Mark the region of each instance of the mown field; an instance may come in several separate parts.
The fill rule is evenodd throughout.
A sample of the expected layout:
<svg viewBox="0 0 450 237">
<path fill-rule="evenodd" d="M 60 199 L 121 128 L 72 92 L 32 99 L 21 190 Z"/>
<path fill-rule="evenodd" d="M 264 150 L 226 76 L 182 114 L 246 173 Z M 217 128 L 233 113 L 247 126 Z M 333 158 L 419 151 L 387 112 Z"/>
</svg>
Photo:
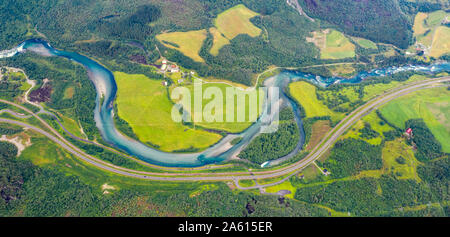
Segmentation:
<svg viewBox="0 0 450 237">
<path fill-rule="evenodd" d="M 336 30 L 332 29 L 325 29 L 327 30 L 313 32 L 313 37 L 308 39 L 309 41 L 314 43 L 320 50 L 320 59 L 339 59 L 346 58 L 355 57 L 355 45 L 351 43 L 349 39 L 342 33 Z M 366 44 L 368 42 L 364 41 Z"/>
<path fill-rule="evenodd" d="M 242 34 L 247 34 L 252 37 L 256 37 L 261 33 L 261 29 L 253 25 L 249 20 L 259 14 L 250 10 L 242 4 L 239 4 L 225 11 L 218 15 L 215 21 L 215 25 L 221 33 L 222 33 L 229 39 L 234 39 L 237 35 Z"/>
<path fill-rule="evenodd" d="M 199 56 L 199 52 L 201 48 L 206 37 L 206 30 L 197 30 L 199 31 L 177 32 L 173 32 L 160 34 L 155 37 L 167 47 L 175 49 L 182 53 L 186 56 L 191 58 L 195 61 L 200 62 L 204 62 L 204 59 Z"/>
<path fill-rule="evenodd" d="M 258 37 L 261 33 L 261 29 L 255 26 L 250 20 L 252 18 L 259 15 L 258 13 L 252 11 L 242 4 L 239 4 L 219 14 L 214 21 L 215 28 L 210 28 L 210 31 L 214 38 L 212 47 L 210 51 L 211 54 L 217 56 L 219 52 L 222 47 L 230 43 L 230 40 L 241 34 L 246 34 L 252 37 Z"/>
<path fill-rule="evenodd" d="M 399 128 L 404 128 L 407 120 L 415 118 L 422 118 L 435 137 L 441 144 L 444 152 L 450 152 L 450 101 L 450 94 L 446 88 L 433 88 L 412 93 L 397 99 L 382 107 L 380 110 L 383 116 L 389 121 Z"/>
<path fill-rule="evenodd" d="M 316 92 L 316 87 L 308 82 L 301 81 L 297 82 L 289 84 L 289 89 L 290 93 L 299 104 L 304 108 L 307 118 L 330 116 L 333 121 L 337 121 L 343 118 L 343 114 L 335 112 L 331 110 L 319 100 L 317 99 Z"/>
<path fill-rule="evenodd" d="M 450 52 L 450 28 L 441 24 L 445 17 L 450 17 L 450 15 L 442 10 L 433 12 L 429 13 L 425 13 L 419 12 L 415 17 L 413 29 L 415 38 L 417 43 L 421 44 L 426 47 L 426 50 L 430 56 L 437 58 Z M 409 51 L 414 51 L 415 46 L 411 46 Z"/>
<path fill-rule="evenodd" d="M 230 43 L 229 39 L 226 38 L 217 28 L 211 27 L 209 30 L 213 37 L 213 45 L 210 50 L 210 53 L 215 56 L 216 56 L 219 54 L 219 50 L 224 46 Z"/>
<path fill-rule="evenodd" d="M 207 109 L 210 102 L 217 101 L 221 101 L 221 107 L 212 110 L 214 116 L 223 121 L 206 121 L 203 112 L 203 120 L 200 122 L 196 122 L 193 118 L 194 124 L 195 124 L 205 128 L 235 133 L 239 133 L 249 127 L 254 121 L 250 121 L 250 115 L 251 113 L 253 118 L 258 118 L 263 104 L 260 99 L 259 95 L 254 102 L 256 106 L 250 106 L 250 93 L 253 93 L 254 91 L 248 93 L 235 86 L 237 94 L 239 95 L 234 97 L 234 107 L 227 107 L 226 102 L 228 100 L 233 100 L 233 94 L 227 94 L 227 88 L 232 89 L 232 86 L 222 83 L 203 83 L 200 81 L 196 81 L 202 84 L 203 97 L 208 90 L 212 92 L 218 90 L 223 96 L 216 98 L 212 96 L 208 99 L 202 99 L 202 106 L 203 110 Z M 191 91 L 191 104 L 183 106 L 190 112 L 192 116 L 196 116 L 193 114 L 199 112 L 194 110 L 194 84 L 185 86 Z M 243 113 L 245 117 L 243 122 L 238 122 L 238 113 Z M 233 122 L 227 122 L 227 117 L 230 113 L 234 118 Z M 241 103 L 237 98 L 245 95 L 245 103 Z"/>
<path fill-rule="evenodd" d="M 216 57 L 219 53 L 219 50 L 225 45 L 230 44 L 230 40 L 241 34 L 246 34 L 252 37 L 260 36 L 262 30 L 249 21 L 252 18 L 260 14 L 248 9 L 244 4 L 239 4 L 219 14 L 214 20 L 214 27 L 209 28 L 209 33 L 211 33 L 213 37 L 213 44 L 209 52 Z M 204 59 L 199 56 L 198 54 L 206 37 L 206 30 L 198 30 L 200 31 L 177 32 L 165 33 L 157 35 L 156 38 L 167 47 L 175 49 L 187 56 L 198 62 L 204 62 Z"/>
<path fill-rule="evenodd" d="M 118 113 L 119 117 L 127 121 L 135 133 L 143 143 L 147 142 L 159 146 L 159 149 L 165 151 L 171 151 L 183 149 L 196 148 L 202 149 L 207 148 L 221 139 L 221 135 L 192 128 L 173 121 L 171 115 L 173 104 L 169 99 L 167 89 L 163 86 L 161 81 L 156 80 L 152 80 L 143 75 L 131 75 L 119 72 L 114 72 L 118 87 L 117 102 Z"/>
</svg>

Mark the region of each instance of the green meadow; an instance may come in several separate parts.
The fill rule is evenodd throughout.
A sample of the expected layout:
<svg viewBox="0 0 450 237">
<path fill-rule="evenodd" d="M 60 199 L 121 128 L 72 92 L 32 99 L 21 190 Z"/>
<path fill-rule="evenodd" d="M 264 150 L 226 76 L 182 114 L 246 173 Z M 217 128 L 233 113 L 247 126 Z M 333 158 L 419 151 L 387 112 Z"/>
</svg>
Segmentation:
<svg viewBox="0 0 450 237">
<path fill-rule="evenodd" d="M 384 137 L 382 132 L 386 132 L 394 129 L 390 127 L 390 126 L 383 122 L 378 116 L 375 111 L 372 111 L 372 112 L 364 117 L 353 125 L 341 138 L 342 139 L 352 138 L 356 139 L 360 139 L 365 141 L 373 145 L 379 145 L 381 144 Z M 376 131 L 378 134 L 378 136 L 368 139 L 361 136 L 362 135 L 360 130 L 364 128 L 365 124 L 366 123 L 370 124 L 372 130 Z"/>
<path fill-rule="evenodd" d="M 202 107 L 203 111 L 208 108 L 208 104 L 218 99 L 222 101 L 222 108 L 217 108 L 213 109 L 213 115 L 218 117 L 220 121 L 211 121 L 213 122 L 205 121 L 204 115 L 202 122 L 196 122 L 193 118 L 198 111 L 194 111 L 194 84 L 187 85 L 186 88 L 188 88 L 191 94 L 191 104 L 189 105 L 183 104 L 184 108 L 189 111 L 195 124 L 205 128 L 229 132 L 232 133 L 237 133 L 241 132 L 247 128 L 254 122 L 250 120 L 250 112 L 251 108 L 254 109 L 255 118 L 259 117 L 260 112 L 262 108 L 263 103 L 260 102 L 260 96 L 256 97 L 257 107 L 250 106 L 250 97 L 247 92 L 237 87 L 233 87 L 230 85 L 223 83 L 206 83 L 199 81 L 196 82 L 201 83 L 203 96 L 204 98 L 207 91 L 214 92 L 216 87 L 222 95 L 222 98 L 216 98 L 212 96 L 208 99 L 202 99 Z M 240 113 L 245 113 L 245 120 L 239 123 L 237 118 L 239 111 L 243 111 Z M 227 89 L 235 89 L 238 95 L 233 98 L 233 94 L 226 94 Z M 227 122 L 227 117 L 230 113 L 235 116 L 233 122 Z M 226 101 L 234 101 L 234 105 L 231 107 L 227 105 Z M 245 96 L 245 103 L 241 103 L 238 97 Z M 248 91 L 251 93 L 255 91 Z"/>
<path fill-rule="evenodd" d="M 158 149 L 165 151 L 170 151 L 195 148 L 204 149 L 218 142 L 222 137 L 221 135 L 190 127 L 173 121 L 171 116 L 173 104 L 169 99 L 168 90 L 162 85 L 162 81 L 153 80 L 143 75 L 132 75 L 120 72 L 115 72 L 114 75 L 116 79 L 118 87 L 117 97 L 116 101 L 118 110 L 119 117 L 127 121 L 135 133 L 142 142 L 159 146 Z"/>
<path fill-rule="evenodd" d="M 334 122 L 342 119 L 344 115 L 341 113 L 335 112 L 331 110 L 319 100 L 317 99 L 316 92 L 316 87 L 308 82 L 300 81 L 298 82 L 294 82 L 289 85 L 289 89 L 290 93 L 294 98 L 304 109 L 306 113 L 306 117 L 311 118 L 315 117 L 330 116 Z"/>
<path fill-rule="evenodd" d="M 429 89 L 418 91 L 402 97 L 395 100 L 382 107 L 380 110 L 383 116 L 397 127 L 404 128 L 406 120 L 417 118 L 422 118 L 433 134 L 441 144 L 444 152 L 450 152 L 450 94 L 447 88 L 432 88 L 434 89 Z"/>
<path fill-rule="evenodd" d="M 429 53 L 430 56 L 437 58 L 450 52 L 450 28 L 441 24 L 441 23 L 446 17 L 450 17 L 450 14 L 442 10 L 434 11 L 435 12 L 427 13 L 420 12 L 415 16 L 413 31 L 414 29 L 414 35 L 416 42 L 421 44 L 428 48 L 430 48 Z M 414 51 L 416 47 L 412 46 L 409 49 L 409 51 Z"/>
<path fill-rule="evenodd" d="M 355 57 L 355 47 L 350 41 L 344 34 L 340 32 L 335 30 L 331 30 L 325 37 L 326 37 L 326 43 L 325 47 L 321 49 L 321 58 L 326 59 L 339 59 L 344 58 Z"/>
<path fill-rule="evenodd" d="M 361 38 L 355 38 L 355 40 L 359 46 L 364 47 L 362 48 L 373 49 L 377 49 L 377 45 L 373 42 L 369 40 Z"/>
</svg>

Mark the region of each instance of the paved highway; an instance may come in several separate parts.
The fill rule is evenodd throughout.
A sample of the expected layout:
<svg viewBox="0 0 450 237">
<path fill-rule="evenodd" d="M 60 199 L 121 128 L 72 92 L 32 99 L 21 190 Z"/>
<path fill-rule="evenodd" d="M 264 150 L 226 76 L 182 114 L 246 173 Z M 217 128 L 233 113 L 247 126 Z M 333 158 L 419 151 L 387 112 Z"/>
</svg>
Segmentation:
<svg viewBox="0 0 450 237">
<path fill-rule="evenodd" d="M 101 169 L 106 170 L 121 175 L 143 179 L 151 180 L 170 181 L 234 181 L 239 189 L 249 189 L 260 188 L 278 184 L 297 173 L 317 159 L 331 147 L 346 130 L 350 128 L 353 124 L 373 110 L 386 103 L 394 99 L 418 90 L 444 85 L 437 85 L 443 82 L 450 82 L 450 77 L 442 77 L 418 82 L 402 86 L 391 90 L 380 96 L 376 97 L 357 109 L 347 116 L 325 136 L 325 138 L 310 152 L 308 156 L 301 160 L 288 166 L 277 169 L 265 171 L 260 171 L 248 173 L 240 172 L 214 173 L 170 173 L 166 172 L 162 173 L 138 171 L 125 168 L 113 165 L 91 156 L 87 154 L 63 138 L 57 131 L 52 128 L 43 120 L 36 116 L 52 132 L 55 136 L 44 130 L 22 122 L 9 119 L 0 119 L 0 122 L 15 124 L 30 129 L 47 137 L 77 157 Z M 262 179 L 279 177 L 289 175 L 283 179 L 274 183 L 249 187 L 241 187 L 238 182 L 240 179 Z M 0 101 L 17 106 L 17 105 L 11 102 L 0 100 Z M 21 108 L 28 112 L 32 112 L 25 108 Z"/>
</svg>

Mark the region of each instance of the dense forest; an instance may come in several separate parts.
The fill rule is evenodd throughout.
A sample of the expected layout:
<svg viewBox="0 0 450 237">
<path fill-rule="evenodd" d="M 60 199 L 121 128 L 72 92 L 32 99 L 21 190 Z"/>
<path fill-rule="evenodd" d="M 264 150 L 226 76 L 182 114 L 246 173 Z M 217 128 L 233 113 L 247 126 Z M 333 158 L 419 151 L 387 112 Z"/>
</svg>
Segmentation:
<svg viewBox="0 0 450 237">
<path fill-rule="evenodd" d="M 291 109 L 284 109 L 280 111 L 280 123 L 278 128 L 276 132 L 272 133 L 265 133 L 258 136 L 252 141 L 250 143 L 239 155 L 240 158 L 245 159 L 257 164 L 261 164 L 267 161 L 276 159 L 284 156 L 288 154 L 293 151 L 297 144 L 300 138 L 299 128 L 298 127 Z"/>
<path fill-rule="evenodd" d="M 441 144 L 437 140 L 426 125 L 422 119 L 415 119 L 409 120 L 405 123 L 405 128 L 411 128 L 413 132 L 413 135 L 409 142 L 415 144 L 417 147 L 416 157 L 420 160 L 426 161 L 443 156 Z"/>
<path fill-rule="evenodd" d="M 334 146 L 327 160 L 323 163 L 323 167 L 328 169 L 331 173 L 332 177 L 339 178 L 355 175 L 364 170 L 374 170 L 382 168 L 381 146 L 375 146 L 368 143 L 362 140 L 358 140 L 351 138 L 343 140 L 338 141 Z"/>
<path fill-rule="evenodd" d="M 407 48 L 412 42 L 412 26 L 408 19 L 401 10 L 396 0 L 373 1 L 367 0 L 362 1 L 358 0 L 300 0 L 301 4 L 305 7 L 305 11 L 312 16 L 322 19 L 337 25 L 346 33 L 352 35 L 369 39 L 376 42 L 380 42 L 392 44 L 402 48 Z"/>
<path fill-rule="evenodd" d="M 329 184 L 319 185 L 298 189 L 295 195 L 296 199 L 309 202 L 328 206 L 333 209 L 358 216 L 380 216 L 393 210 L 407 206 L 413 206 L 422 204 L 426 204 L 430 201 L 436 201 L 432 194 L 426 186 L 419 184 L 412 180 L 401 180 L 388 176 L 383 176 L 379 179 L 371 178 L 364 178 L 353 180 L 336 182 Z M 380 186 L 382 193 L 377 192 Z M 440 215 L 446 215 L 441 211 Z"/>
<path fill-rule="evenodd" d="M 57 171 L 34 166 L 31 162 L 16 159 L 17 149 L 14 145 L 0 141 L 0 216 L 113 216 L 235 216 L 327 216 L 327 211 L 321 208 L 307 205 L 299 202 L 273 196 L 262 196 L 244 192 L 231 192 L 226 185 L 222 185 L 216 190 L 206 191 L 195 196 L 191 196 L 185 192 L 165 192 L 139 191 L 122 190 L 106 195 L 88 185 L 83 183 L 76 176 L 68 176 Z"/>
</svg>

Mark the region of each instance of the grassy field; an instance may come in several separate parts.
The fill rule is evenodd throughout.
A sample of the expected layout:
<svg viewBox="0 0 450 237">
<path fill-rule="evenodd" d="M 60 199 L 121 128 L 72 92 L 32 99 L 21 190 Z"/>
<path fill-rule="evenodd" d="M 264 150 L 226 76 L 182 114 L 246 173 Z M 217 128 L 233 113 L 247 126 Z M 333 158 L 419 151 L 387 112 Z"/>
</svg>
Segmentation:
<svg viewBox="0 0 450 237">
<path fill-rule="evenodd" d="M 215 21 L 215 25 L 218 30 L 223 34 L 224 34 L 226 38 L 231 39 L 235 38 L 238 34 L 247 34 L 252 37 L 260 36 L 261 30 L 250 22 L 250 19 L 258 15 L 259 14 L 250 10 L 242 4 L 239 4 L 223 12 L 218 15 Z"/>
<path fill-rule="evenodd" d="M 119 116 L 129 123 L 135 133 L 141 141 L 158 145 L 160 150 L 167 151 L 171 151 L 183 149 L 194 148 L 204 149 L 218 142 L 221 138 L 220 134 L 211 133 L 201 130 L 193 129 L 173 121 L 171 117 L 172 104 L 168 97 L 167 91 L 160 81 L 150 79 L 143 75 L 131 75 L 115 71 L 114 75 L 116 79 L 118 87 L 118 97 L 116 101 L 118 109 Z"/>
<path fill-rule="evenodd" d="M 382 107 L 380 110 L 384 117 L 396 126 L 397 126 L 403 129 L 407 120 L 415 118 L 422 118 L 433 134 L 441 144 L 444 152 L 450 152 L 450 94 L 447 88 L 434 88 L 415 92 L 397 99 Z"/>
<path fill-rule="evenodd" d="M 388 125 L 382 122 L 382 121 L 378 116 L 375 111 L 371 112 L 371 113 L 364 117 L 353 125 L 350 130 L 347 131 L 344 136 L 341 137 L 341 139 L 354 138 L 363 140 L 373 145 L 380 145 L 384 137 L 382 133 L 393 129 Z M 361 135 L 360 129 L 364 128 L 364 127 L 365 122 L 366 123 L 370 124 L 372 130 L 378 132 L 379 136 L 370 139 L 362 138 Z"/>
<path fill-rule="evenodd" d="M 204 189 L 207 183 L 197 182 L 184 183 L 180 182 L 156 182 L 127 177 L 115 174 L 98 168 L 77 159 L 56 144 L 41 135 L 26 131 L 31 137 L 32 145 L 26 148 L 18 158 L 22 160 L 28 160 L 37 166 L 54 169 L 67 175 L 73 175 L 78 177 L 84 183 L 89 185 L 99 192 L 103 193 L 102 186 L 106 183 L 115 189 L 108 191 L 113 192 L 123 189 L 142 191 L 168 192 L 177 191 L 190 193 Z"/>
<path fill-rule="evenodd" d="M 415 18 L 413 30 L 414 30 L 414 35 L 416 39 L 416 43 L 422 44 L 426 48 L 426 52 L 431 56 L 437 58 L 445 54 L 450 53 L 450 28 L 442 25 L 441 23 L 446 16 L 450 18 L 450 14 L 449 14 L 444 11 L 441 10 L 430 13 L 423 13 L 419 12 Z M 411 46 L 408 51 L 413 52 L 415 51 L 415 47 Z"/>
<path fill-rule="evenodd" d="M 290 94 L 294 97 L 297 102 L 302 105 L 306 113 L 306 117 L 310 118 L 315 117 L 326 116 L 330 116 L 333 121 L 337 121 L 343 118 L 343 114 L 335 112 L 331 110 L 320 101 L 317 99 L 316 92 L 316 87 L 308 82 L 300 81 L 289 84 L 289 88 Z"/>
<path fill-rule="evenodd" d="M 293 199 L 295 194 L 296 188 L 291 184 L 292 183 L 288 180 L 278 185 L 270 186 L 265 188 L 265 191 L 269 193 L 276 193 L 282 190 L 287 190 L 291 192 L 291 193 L 284 196 Z"/>
<path fill-rule="evenodd" d="M 413 75 L 407 80 L 402 82 L 396 81 L 392 81 L 389 83 L 385 84 L 381 83 L 368 85 L 364 87 L 364 95 L 363 100 L 366 101 L 389 90 L 399 86 L 403 84 L 412 83 L 412 82 L 421 81 L 426 79 L 426 77 L 422 75 Z"/>
<path fill-rule="evenodd" d="M 217 121 L 210 122 L 204 121 L 195 123 L 197 125 L 201 126 L 205 128 L 224 131 L 234 133 L 238 133 L 244 130 L 250 126 L 253 122 L 249 121 L 250 105 L 248 97 L 246 99 L 246 103 L 239 103 L 235 96 L 234 103 L 234 110 L 227 108 L 226 104 L 227 98 L 230 99 L 230 97 L 226 93 L 227 88 L 231 88 L 231 86 L 223 83 L 202 83 L 203 97 L 206 91 L 210 88 L 218 88 L 221 92 L 223 96 L 222 99 L 223 103 L 222 110 L 216 111 L 219 112 L 223 122 L 215 122 Z M 183 106 L 189 111 L 193 110 L 194 106 L 194 85 L 191 84 L 186 86 L 191 92 L 191 106 Z M 237 116 L 238 110 L 245 110 L 245 122 L 237 122 Z M 202 108 L 205 109 L 208 104 L 217 98 L 213 98 L 209 99 L 202 99 Z M 226 122 L 226 118 L 227 114 L 234 114 L 235 118 L 234 122 Z M 259 98 L 258 100 L 258 105 L 261 109 L 263 103 L 259 103 Z M 245 94 L 245 92 L 241 90 L 237 90 L 237 92 Z M 256 111 L 258 116 L 260 113 Z M 193 116 L 194 114 L 192 111 L 191 113 Z"/>
<path fill-rule="evenodd" d="M 347 111 L 354 109 L 354 106 L 351 104 L 358 101 L 358 100 L 367 101 L 389 90 L 402 85 L 418 81 L 424 80 L 427 78 L 422 75 L 413 75 L 405 81 L 400 82 L 398 81 L 392 81 L 386 84 L 382 83 L 372 84 L 364 86 L 364 93 L 361 99 L 359 97 L 358 86 L 350 86 L 344 87 L 338 90 L 320 90 L 316 92 L 324 103 L 330 102 L 337 103 L 333 110 L 341 109 Z M 342 100 L 341 97 L 346 98 L 345 100 Z"/>
<path fill-rule="evenodd" d="M 203 193 L 203 192 L 212 191 L 219 189 L 219 186 L 216 184 L 208 184 L 200 186 L 197 189 L 190 193 L 190 195 L 189 195 L 191 198 L 199 195 Z"/>
<path fill-rule="evenodd" d="M 242 4 L 239 4 L 219 14 L 214 21 L 214 27 L 208 28 L 213 37 L 213 45 L 209 52 L 216 57 L 222 47 L 230 43 L 230 40 L 241 34 L 246 34 L 252 37 L 260 36 L 262 30 L 249 21 L 250 19 L 260 14 L 250 10 Z M 206 37 L 207 32 L 205 28 L 203 30 L 183 32 L 173 32 L 160 34 L 155 37 L 167 47 L 178 50 L 180 52 L 198 62 L 204 62 L 203 58 L 199 57 L 199 52 Z"/>
<path fill-rule="evenodd" d="M 382 152 L 383 162 L 383 169 L 385 173 L 392 172 L 397 178 L 402 179 L 413 179 L 419 182 L 421 181 L 417 173 L 417 167 L 420 163 L 415 157 L 412 148 L 407 145 L 403 139 L 398 139 L 398 140 L 386 142 Z M 396 159 L 399 157 L 403 157 L 405 159 L 404 164 L 400 164 Z"/>
<path fill-rule="evenodd" d="M 355 57 L 355 46 L 340 32 L 335 30 L 331 30 L 331 31 L 326 37 L 326 47 L 322 52 L 321 57 L 325 59 L 338 59 L 351 57 Z"/>
<path fill-rule="evenodd" d="M 340 59 L 344 58 L 355 57 L 355 45 L 351 43 L 349 39 L 342 33 L 338 31 L 331 29 L 325 29 L 327 30 L 313 32 L 313 38 L 307 38 L 308 42 L 313 42 L 320 50 L 320 57 L 323 59 Z"/>
<path fill-rule="evenodd" d="M 210 32 L 213 36 L 213 45 L 211 49 L 210 48 L 210 53 L 215 56 L 216 56 L 219 54 L 219 50 L 224 46 L 230 43 L 230 42 L 217 28 L 211 27 L 209 30 Z"/>
<path fill-rule="evenodd" d="M 253 180 L 239 180 L 239 185 L 241 185 L 243 187 L 250 187 L 255 185 L 255 181 Z"/>
<path fill-rule="evenodd" d="M 423 35 L 427 30 L 427 29 L 424 24 L 425 24 L 425 20 L 428 16 L 428 14 L 420 12 L 416 15 L 414 22 L 413 30 L 414 32 L 414 36 Z"/>
<path fill-rule="evenodd" d="M 342 64 L 340 65 L 334 65 L 327 67 L 334 76 L 346 77 L 349 78 L 355 76 L 356 72 L 357 73 L 354 67 L 350 64 Z"/>
<path fill-rule="evenodd" d="M 74 120 L 70 118 L 59 113 L 59 115 L 61 118 L 61 122 L 66 129 L 73 134 L 78 137 L 84 138 L 86 137 L 85 134 L 82 133 L 80 128 L 77 122 Z"/>
<path fill-rule="evenodd" d="M 242 3 L 223 12 L 218 15 L 214 22 L 215 27 L 210 28 L 210 32 L 214 38 L 213 45 L 210 51 L 211 55 L 218 55 L 220 49 L 224 46 L 230 43 L 230 40 L 241 34 L 246 34 L 252 37 L 260 36 L 261 32 L 261 29 L 257 27 L 252 23 L 251 24 L 250 19 L 260 14 L 252 11 L 246 7 Z"/>
<path fill-rule="evenodd" d="M 450 53 L 450 27 L 440 26 L 436 29 L 432 44 L 432 48 L 430 52 L 430 56 L 437 58 L 445 54 Z"/>
<path fill-rule="evenodd" d="M 369 40 L 361 38 L 354 38 L 354 39 L 358 45 L 364 48 L 371 49 L 376 49 L 378 48 L 376 44 L 373 42 Z"/>
<path fill-rule="evenodd" d="M 68 87 L 65 89 L 63 99 L 72 99 L 74 95 L 75 89 L 73 86 L 69 86 L 71 87 Z"/>
<path fill-rule="evenodd" d="M 199 52 L 207 35 L 207 31 L 203 29 L 203 30 L 183 32 L 176 32 L 164 33 L 156 36 L 157 39 L 167 47 L 175 49 L 179 51 L 188 57 L 192 58 L 195 61 L 200 62 L 204 62 L 203 58 L 199 57 Z"/>
<path fill-rule="evenodd" d="M 331 130 L 330 122 L 327 120 L 318 120 L 320 121 L 316 121 L 312 126 L 311 138 L 310 139 L 307 145 L 307 149 L 309 150 L 314 148 L 321 140 L 325 135 L 325 134 Z"/>
<path fill-rule="evenodd" d="M 40 166 L 48 165 L 49 166 L 54 166 L 58 161 L 66 158 L 70 158 L 70 155 L 63 150 L 57 145 L 53 143 L 48 141 L 46 138 L 42 137 L 38 138 L 35 137 L 31 139 L 32 145 L 24 150 L 19 158 L 29 160 L 34 164 Z"/>
</svg>

